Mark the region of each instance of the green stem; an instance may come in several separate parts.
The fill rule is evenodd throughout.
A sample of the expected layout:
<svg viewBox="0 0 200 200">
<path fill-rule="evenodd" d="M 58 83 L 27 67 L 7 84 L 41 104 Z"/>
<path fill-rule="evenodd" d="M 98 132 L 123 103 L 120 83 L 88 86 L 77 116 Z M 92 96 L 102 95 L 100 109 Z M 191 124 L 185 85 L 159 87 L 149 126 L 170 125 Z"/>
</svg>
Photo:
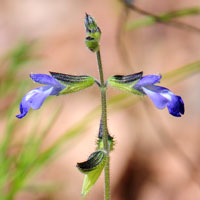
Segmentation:
<svg viewBox="0 0 200 200">
<path fill-rule="evenodd" d="M 106 200 L 110 200 L 110 183 L 109 166 L 109 159 L 110 161 L 109 154 L 108 136 L 107 127 L 107 112 L 106 95 L 106 88 L 107 90 L 104 80 L 103 71 L 101 59 L 100 50 L 98 50 L 97 53 L 98 68 L 99 72 L 100 80 L 101 86 L 100 84 L 101 93 L 101 97 L 102 115 L 102 123 L 103 137 L 103 141 L 104 149 L 106 153 L 106 160 L 104 170 L 104 179 L 105 183 L 104 190 L 104 199 Z"/>
<path fill-rule="evenodd" d="M 97 57 L 98 67 L 100 79 L 101 86 L 102 86 L 106 85 L 104 83 L 104 78 L 102 65 L 100 51 L 99 49 L 97 52 Z"/>
</svg>

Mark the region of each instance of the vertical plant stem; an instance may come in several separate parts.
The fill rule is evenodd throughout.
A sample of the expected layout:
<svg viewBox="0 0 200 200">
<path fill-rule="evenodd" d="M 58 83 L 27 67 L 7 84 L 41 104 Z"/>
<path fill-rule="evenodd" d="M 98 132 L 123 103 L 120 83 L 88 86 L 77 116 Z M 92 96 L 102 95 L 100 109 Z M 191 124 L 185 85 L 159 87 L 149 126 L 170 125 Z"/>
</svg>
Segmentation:
<svg viewBox="0 0 200 200">
<path fill-rule="evenodd" d="M 100 50 L 98 50 L 96 54 L 97 54 L 98 69 L 99 71 L 100 80 L 101 86 L 100 84 L 101 93 L 101 97 L 102 115 L 102 123 L 103 137 L 103 141 L 104 149 L 106 153 L 106 160 L 104 170 L 104 200 L 110 200 L 110 183 L 109 166 L 109 159 L 110 161 L 109 154 L 108 136 L 107 127 L 107 112 L 106 95 L 106 90 L 107 88 L 104 81 L 103 71 L 101 59 Z"/>
</svg>

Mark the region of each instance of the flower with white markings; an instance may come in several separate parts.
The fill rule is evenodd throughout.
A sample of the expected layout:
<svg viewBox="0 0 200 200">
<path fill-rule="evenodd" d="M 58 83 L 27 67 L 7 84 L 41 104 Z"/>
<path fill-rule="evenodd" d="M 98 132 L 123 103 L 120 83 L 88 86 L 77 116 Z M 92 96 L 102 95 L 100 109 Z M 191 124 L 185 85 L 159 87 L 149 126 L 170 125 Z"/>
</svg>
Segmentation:
<svg viewBox="0 0 200 200">
<path fill-rule="evenodd" d="M 39 87 L 32 90 L 25 95 L 22 100 L 20 104 L 20 112 L 22 112 L 18 115 L 15 116 L 22 119 L 28 112 L 30 108 L 35 109 L 33 110 L 39 109 L 42 105 L 44 101 L 48 96 L 53 95 L 58 95 L 60 91 L 62 91 L 66 86 L 63 85 L 57 81 L 51 76 L 46 74 L 31 74 L 30 77 L 32 80 L 41 84 L 43 84 L 46 86 Z"/>
<path fill-rule="evenodd" d="M 139 95 L 147 95 L 153 102 L 155 106 L 159 109 L 163 109 L 167 107 L 170 114 L 176 117 L 181 117 L 181 114 L 184 114 L 184 105 L 183 101 L 181 97 L 176 95 L 173 93 L 168 89 L 167 88 L 155 85 L 155 84 L 160 82 L 160 79 L 163 77 L 160 75 L 150 75 L 142 76 L 143 72 L 139 72 L 139 73 L 127 75 L 125 76 L 121 75 L 117 75 L 113 76 L 108 79 L 108 83 L 112 86 L 125 91 L 133 93 Z"/>
<path fill-rule="evenodd" d="M 46 86 L 39 87 L 28 92 L 23 98 L 20 104 L 20 114 L 15 117 L 22 118 L 27 114 L 30 109 L 31 108 L 35 110 L 39 109 L 42 105 L 44 101 L 48 96 L 55 95 L 59 95 L 66 94 L 79 91 L 92 85 L 93 85 L 94 81 L 95 81 L 93 77 L 84 75 L 80 76 L 76 76 L 58 73 L 54 72 L 50 72 L 51 74 L 52 75 L 42 74 L 32 74 L 31 73 L 30 78 L 34 81 L 38 83 L 43 84 Z"/>
<path fill-rule="evenodd" d="M 143 77 L 132 87 L 135 89 L 148 96 L 153 102 L 155 106 L 159 109 L 163 109 L 166 107 L 167 107 L 170 114 L 177 117 L 181 117 L 181 114 L 184 114 L 184 105 L 183 101 L 181 97 L 176 95 L 173 93 L 168 89 L 167 88 L 155 85 L 153 84 L 158 83 L 159 83 L 162 76 L 160 75 L 148 75 Z"/>
</svg>

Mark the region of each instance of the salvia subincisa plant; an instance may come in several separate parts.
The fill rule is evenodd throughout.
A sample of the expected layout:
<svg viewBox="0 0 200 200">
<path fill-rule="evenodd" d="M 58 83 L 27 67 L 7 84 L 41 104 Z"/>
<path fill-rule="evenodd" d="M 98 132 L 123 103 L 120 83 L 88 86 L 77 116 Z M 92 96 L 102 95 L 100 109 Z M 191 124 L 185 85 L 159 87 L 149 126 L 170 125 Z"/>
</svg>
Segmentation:
<svg viewBox="0 0 200 200">
<path fill-rule="evenodd" d="M 182 98 L 176 95 L 166 88 L 157 85 L 160 81 L 162 77 L 160 74 L 148 75 L 143 75 L 143 72 L 139 72 L 134 74 L 124 75 L 117 75 L 111 76 L 106 82 L 104 79 L 103 69 L 101 60 L 100 45 L 101 30 L 97 25 L 94 19 L 90 15 L 86 14 L 85 19 L 85 23 L 87 38 L 86 36 L 85 43 L 89 50 L 96 54 L 100 81 L 91 76 L 85 75 L 78 76 L 65 74 L 54 72 L 50 72 L 50 75 L 44 74 L 31 74 L 30 77 L 33 81 L 44 85 L 28 92 L 23 98 L 20 104 L 20 114 L 15 116 L 21 119 L 26 116 L 30 108 L 36 110 L 40 108 L 47 97 L 53 95 L 57 96 L 80 91 L 81 90 L 96 84 L 100 90 L 101 94 L 101 116 L 96 151 L 91 154 L 86 162 L 77 163 L 77 168 L 85 175 L 82 190 L 82 195 L 85 196 L 91 189 L 98 179 L 104 168 L 104 179 L 105 183 L 104 192 L 104 200 L 110 200 L 110 178 L 109 174 L 110 170 L 110 153 L 113 149 L 114 145 L 113 137 L 109 134 L 107 124 L 107 106 L 106 95 L 107 87 L 110 86 L 132 94 L 143 96 L 147 95 L 158 109 L 163 109 L 167 107 L 170 114 L 176 117 L 181 117 L 184 113 L 184 104 Z"/>
</svg>

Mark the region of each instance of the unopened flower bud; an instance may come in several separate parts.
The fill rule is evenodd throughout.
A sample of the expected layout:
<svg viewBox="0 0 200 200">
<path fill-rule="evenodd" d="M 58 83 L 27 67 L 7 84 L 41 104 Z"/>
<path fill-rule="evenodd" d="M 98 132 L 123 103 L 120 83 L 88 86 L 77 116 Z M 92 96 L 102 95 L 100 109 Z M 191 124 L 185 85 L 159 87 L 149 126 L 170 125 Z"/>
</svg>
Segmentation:
<svg viewBox="0 0 200 200">
<path fill-rule="evenodd" d="M 85 42 L 86 46 L 93 52 L 95 52 L 99 50 L 99 42 L 101 34 L 101 30 L 100 29 L 97 25 L 95 21 L 91 16 L 86 13 L 85 20 L 85 22 L 86 32 L 88 36 L 86 37 Z"/>
</svg>

